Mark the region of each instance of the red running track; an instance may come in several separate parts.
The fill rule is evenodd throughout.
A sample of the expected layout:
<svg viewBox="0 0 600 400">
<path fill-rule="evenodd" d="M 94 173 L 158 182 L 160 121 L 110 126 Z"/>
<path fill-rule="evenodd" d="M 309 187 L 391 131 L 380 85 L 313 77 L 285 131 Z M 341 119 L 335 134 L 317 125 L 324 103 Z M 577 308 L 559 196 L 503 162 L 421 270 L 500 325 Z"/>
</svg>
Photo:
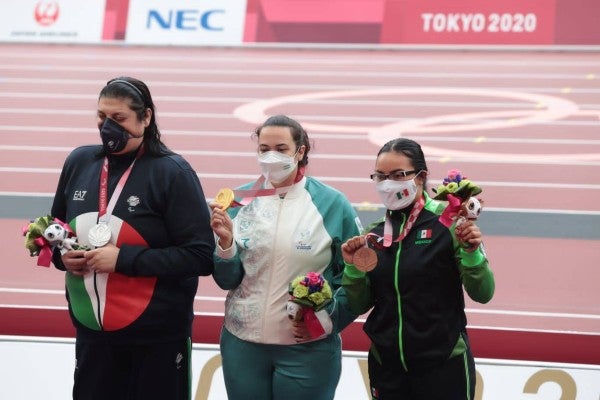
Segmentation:
<svg viewBox="0 0 600 400">
<path fill-rule="evenodd" d="M 0 195 L 27 198 L 52 195 L 63 160 L 73 147 L 99 141 L 94 123 L 97 94 L 108 79 L 129 74 L 147 82 L 157 105 L 158 121 L 168 145 L 185 156 L 198 172 L 207 197 L 212 197 L 219 188 L 248 182 L 257 175 L 254 147 L 249 132 L 269 114 L 281 112 L 297 117 L 307 128 L 315 144 L 310 156 L 309 173 L 344 191 L 353 203 L 379 203 L 368 176 L 381 143 L 399 133 L 417 139 L 425 148 L 432 186 L 451 168 L 458 168 L 483 187 L 486 210 L 595 215 L 600 214 L 600 141 L 598 137 L 600 55 L 595 53 L 449 52 L 147 47 L 31 45 L 2 44 L 0 48 Z M 600 300 L 596 262 L 600 252 L 600 240 L 519 237 L 486 235 L 486 248 L 496 277 L 497 291 L 490 304 L 467 303 L 469 327 L 476 357 L 572 362 L 600 364 Z M 68 336 L 74 335 L 65 307 L 62 274 L 55 270 L 36 267 L 23 248 L 19 231 L 26 221 L 9 217 L 0 219 L 6 267 L 0 270 L 0 334 Z M 208 278 L 202 278 L 197 296 L 194 341 L 216 343 L 226 295 Z M 345 349 L 366 350 L 367 342 L 359 320 L 343 333 Z"/>
</svg>

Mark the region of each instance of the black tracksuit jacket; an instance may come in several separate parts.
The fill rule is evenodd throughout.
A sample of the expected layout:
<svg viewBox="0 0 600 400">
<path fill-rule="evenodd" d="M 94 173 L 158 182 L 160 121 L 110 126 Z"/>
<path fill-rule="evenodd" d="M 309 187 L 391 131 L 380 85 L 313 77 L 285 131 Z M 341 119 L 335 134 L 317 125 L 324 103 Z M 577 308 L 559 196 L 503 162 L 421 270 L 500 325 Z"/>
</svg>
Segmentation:
<svg viewBox="0 0 600 400">
<path fill-rule="evenodd" d="M 117 344 L 140 344 L 174 340 L 190 337 L 193 315 L 193 303 L 199 276 L 211 275 L 213 268 L 214 237 L 209 222 L 209 212 L 201 185 L 195 172 L 181 156 L 174 154 L 157 157 L 146 152 L 136 162 L 120 196 L 110 219 L 112 242 L 120 248 L 115 273 L 105 274 L 89 273 L 83 278 L 66 273 L 67 298 L 71 315 L 79 340 L 107 340 Z M 83 146 L 74 150 L 65 161 L 51 211 L 52 216 L 69 223 L 81 244 L 87 244 L 87 232 L 96 223 L 98 215 L 99 184 L 103 158 L 98 156 L 102 146 Z M 135 157 L 135 153 L 119 156 L 109 156 L 108 200 L 114 191 L 118 181 Z M 60 270 L 62 263 L 55 251 L 54 263 Z"/>
</svg>

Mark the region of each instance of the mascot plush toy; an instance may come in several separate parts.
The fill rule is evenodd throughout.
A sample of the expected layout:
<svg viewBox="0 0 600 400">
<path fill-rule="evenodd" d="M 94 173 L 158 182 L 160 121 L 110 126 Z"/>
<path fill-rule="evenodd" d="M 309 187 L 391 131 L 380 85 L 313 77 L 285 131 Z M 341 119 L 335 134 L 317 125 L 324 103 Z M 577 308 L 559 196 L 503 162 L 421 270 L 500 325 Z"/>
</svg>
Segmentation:
<svg viewBox="0 0 600 400">
<path fill-rule="evenodd" d="M 42 266 L 49 267 L 52 256 L 53 248 L 59 248 L 62 254 L 69 250 L 78 249 L 83 248 L 77 244 L 77 240 L 69 226 L 69 225 L 48 215 L 36 218 L 23 228 L 23 234 L 25 237 L 25 247 L 29 252 L 31 257 L 38 256 L 38 266 Z"/>
<path fill-rule="evenodd" d="M 481 188 L 463 176 L 459 170 L 454 169 L 449 171 L 447 176 L 437 188 L 433 190 L 436 194 L 433 199 L 447 201 L 448 205 L 442 214 L 439 219 L 445 226 L 450 227 L 455 221 L 457 226 L 468 220 L 476 220 L 481 212 L 483 201 L 475 197 L 482 192 Z"/>
</svg>

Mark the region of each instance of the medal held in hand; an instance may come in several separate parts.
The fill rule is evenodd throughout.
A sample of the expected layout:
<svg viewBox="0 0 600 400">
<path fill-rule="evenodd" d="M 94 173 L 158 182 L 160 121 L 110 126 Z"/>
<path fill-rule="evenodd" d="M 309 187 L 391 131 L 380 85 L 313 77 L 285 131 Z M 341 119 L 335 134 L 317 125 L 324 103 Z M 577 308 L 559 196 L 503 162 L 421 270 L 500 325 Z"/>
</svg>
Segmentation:
<svg viewBox="0 0 600 400">
<path fill-rule="evenodd" d="M 228 188 L 222 188 L 224 189 L 220 189 L 215 198 L 215 202 L 220 206 L 221 210 L 225 211 L 226 210 L 231 206 L 234 201 L 234 191 Z"/>
<path fill-rule="evenodd" d="M 109 226 L 105 223 L 98 223 L 89 230 L 88 235 L 88 240 L 91 245 L 97 248 L 106 245 L 110 241 L 111 237 L 111 232 Z"/>
<path fill-rule="evenodd" d="M 363 246 L 356 251 L 353 256 L 353 263 L 357 269 L 364 272 L 368 272 L 372 270 L 376 267 L 377 263 L 377 255 L 375 251 L 367 246 Z"/>
</svg>

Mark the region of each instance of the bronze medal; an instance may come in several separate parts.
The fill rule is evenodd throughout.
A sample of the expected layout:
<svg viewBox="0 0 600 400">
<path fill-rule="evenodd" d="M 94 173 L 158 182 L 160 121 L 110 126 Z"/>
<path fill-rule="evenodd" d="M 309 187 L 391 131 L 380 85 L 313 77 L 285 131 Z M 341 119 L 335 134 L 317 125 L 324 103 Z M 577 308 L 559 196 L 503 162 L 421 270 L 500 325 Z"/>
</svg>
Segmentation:
<svg viewBox="0 0 600 400">
<path fill-rule="evenodd" d="M 364 272 L 368 272 L 372 270 L 376 267 L 377 263 L 377 256 L 376 252 L 372 249 L 365 246 L 360 248 L 354 253 L 353 258 L 353 263 L 357 269 Z"/>
<path fill-rule="evenodd" d="M 89 230 L 88 235 L 88 240 L 90 244 L 95 247 L 101 247 L 105 245 L 110 241 L 111 237 L 111 232 L 109 226 L 105 223 L 98 223 Z"/>
<path fill-rule="evenodd" d="M 225 189 L 220 189 L 215 198 L 215 201 L 220 207 L 223 211 L 228 210 L 226 209 L 230 207 L 234 200 L 234 193 L 231 189 L 227 188 L 223 188 Z"/>
</svg>

